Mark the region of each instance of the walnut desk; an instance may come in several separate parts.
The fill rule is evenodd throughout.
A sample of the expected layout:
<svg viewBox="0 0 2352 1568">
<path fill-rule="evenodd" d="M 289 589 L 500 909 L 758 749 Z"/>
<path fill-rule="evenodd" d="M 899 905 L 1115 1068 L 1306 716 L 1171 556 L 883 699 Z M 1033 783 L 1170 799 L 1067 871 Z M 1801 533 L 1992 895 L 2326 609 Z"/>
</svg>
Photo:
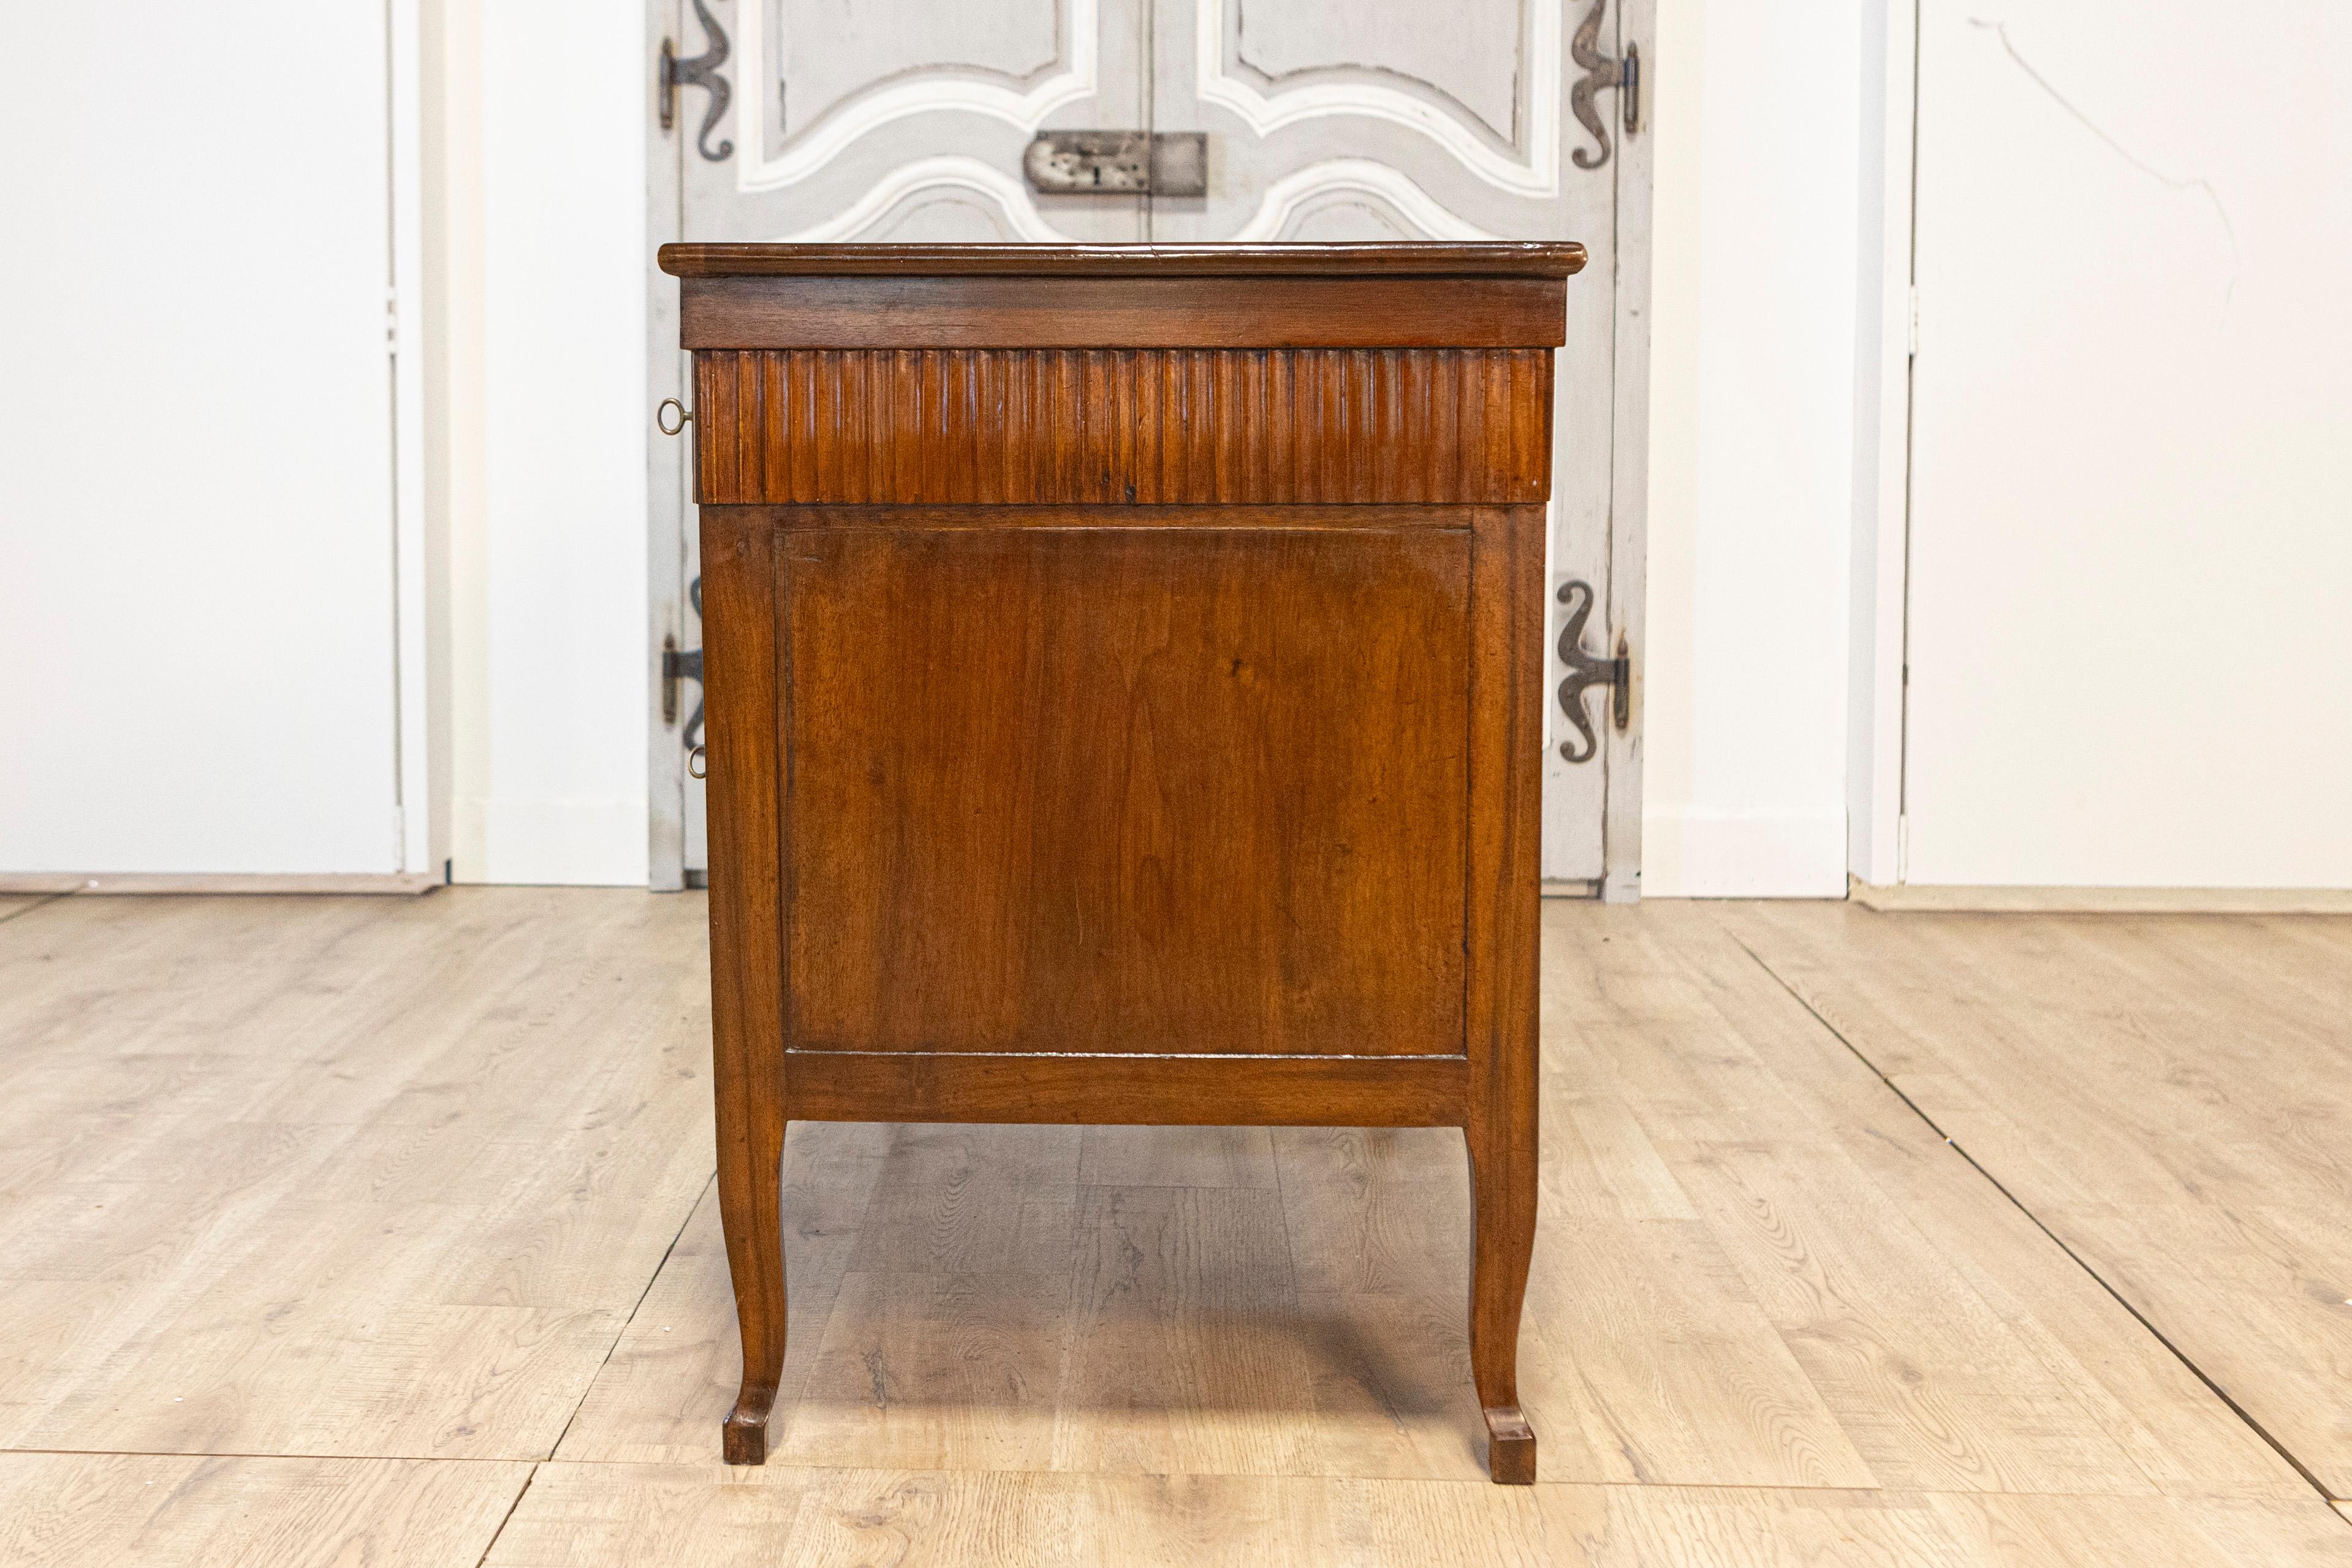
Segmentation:
<svg viewBox="0 0 2352 1568">
<path fill-rule="evenodd" d="M 1461 1126 L 1474 1202 L 1468 1340 L 1495 1480 L 1532 1481 L 1536 1442 L 1517 1406 L 1515 1350 L 1536 1219 L 1538 787 L 1552 370 L 1577 245 L 1496 244 L 1225 247 L 669 246 L 660 264 L 681 279 L 704 578 L 710 901 L 719 1192 L 744 1352 L 740 1396 L 723 1429 L 730 1461 L 761 1462 L 786 1333 L 778 1174 L 788 1120 Z"/>
</svg>

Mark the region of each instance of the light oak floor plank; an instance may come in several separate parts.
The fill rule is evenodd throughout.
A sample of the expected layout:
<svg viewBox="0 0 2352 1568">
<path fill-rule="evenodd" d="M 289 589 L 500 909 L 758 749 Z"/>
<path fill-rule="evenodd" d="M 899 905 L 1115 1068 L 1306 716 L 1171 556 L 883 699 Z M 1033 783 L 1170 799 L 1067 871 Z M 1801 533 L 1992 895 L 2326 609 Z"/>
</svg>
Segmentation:
<svg viewBox="0 0 2352 1568">
<path fill-rule="evenodd" d="M 47 1336 L 0 1335 L 0 1447 L 169 1452 L 540 1458 L 551 1451 L 710 1175 L 707 1001 L 701 902 L 556 890 L 449 890 L 428 900 L 228 898 L 69 900 L 0 926 L 0 1312 L 50 1327 Z"/>
<path fill-rule="evenodd" d="M 1857 1073 L 1853 1054 L 1707 914 L 1676 915 L 1660 905 L 1659 917 L 1676 925 L 1676 955 L 1707 983 L 1773 1062 L 1776 1078 L 1938 1249 L 2145 1476 L 2168 1493 L 2299 1497 L 2310 1487 L 2241 1420 L 2221 1418 L 2220 1402 L 2160 1340 L 2147 1333 L 2094 1277 L 2075 1264 L 2015 1204 L 1989 1202 L 1983 1176 L 1867 1071 Z"/>
<path fill-rule="evenodd" d="M 0 1561 L 12 1568 L 84 1568 L 98 1563 L 186 1565 L 190 1568 L 315 1568 L 363 1563 L 373 1568 L 440 1568 L 479 1562 L 530 1475 L 529 1464 L 392 1460 L 0 1453 Z"/>
<path fill-rule="evenodd" d="M 2352 1490 L 2352 921 L 2330 917 L 1886 915 L 1823 905 L 1728 910 L 1723 924 L 2088 1266 L 2339 1498 Z"/>
<path fill-rule="evenodd" d="M 1765 1568 L 1907 1564 L 1951 1568 L 2083 1568 L 2125 1563 L 2182 1568 L 2339 1568 L 2352 1562 L 2352 1532 L 2315 1497 L 2293 1501 L 2087 1498 L 1627 1486 L 1493 1487 L 1483 1482 L 1381 1481 L 1328 1478 L 893 1470 L 796 1468 L 729 1471 L 719 1466 L 586 1466 L 544 1465 L 488 1558 L 489 1568 L 551 1568 L 580 1562 L 736 1564 L 1139 1565 L 1143 1568 Z"/>
<path fill-rule="evenodd" d="M 792 1332 L 766 1469 L 713 1463 L 739 1356 L 711 1177 L 703 900 L 604 891 L 451 890 L 426 899 L 66 899 L 0 925 L 0 1448 L 135 1452 L 0 1453 L 0 1562 L 556 1562 L 1604 1563 L 2337 1563 L 2352 1562 L 2349 1524 L 2047 1232 L 2037 1216 L 2158 1324 L 2235 1325 L 2221 1367 L 2326 1446 L 2347 1378 L 2317 1292 L 2352 1254 L 2346 1194 L 2352 922 L 1872 915 L 1813 906 L 1546 904 L 1541 1217 L 1520 1364 L 1546 1482 L 1532 1492 L 1486 1484 L 1465 1339 L 1466 1161 L 1452 1130 L 793 1126 L 782 1172 Z M 2030 1217 L 1859 1060 L 1822 1019 L 1882 1043 L 1873 1060 L 2035 1210 Z"/>
<path fill-rule="evenodd" d="M 709 1412 L 732 1406 L 741 1360 L 714 1185 L 704 1196 L 563 1437 L 558 1458 L 587 1461 L 693 1462 L 719 1458 L 718 1437 Z M 801 1123 L 790 1130 L 784 1160 L 783 1203 L 791 1251 L 787 1280 L 790 1333 L 781 1386 L 789 1414 L 817 1357 L 822 1339 L 813 1327 L 827 1321 L 896 1130 L 880 1124 L 824 1125 Z"/>
<path fill-rule="evenodd" d="M 1522 1345 L 1522 1396 L 1542 1437 L 1548 1480 L 2299 1498 L 2309 1489 L 2105 1291 L 1859 1064 L 1708 913 L 1548 906 L 1545 1164 L 1541 1228 Z M 773 1462 L 893 1469 L 1113 1470 L 1468 1480 L 1482 1475 L 1463 1322 L 1467 1181 L 1459 1134 L 1443 1130 L 1276 1129 L 1272 1193 L 1260 1185 L 1244 1139 L 1168 1142 L 1166 1172 L 1138 1164 L 1148 1144 L 1052 1128 L 895 1129 L 876 1176 L 867 1130 L 803 1126 L 787 1152 L 787 1255 L 796 1305 Z M 675 1255 L 566 1442 L 564 1458 L 709 1459 L 736 1363 L 723 1257 L 709 1220 Z M 849 1164 L 830 1209 L 795 1171 Z M 686 1344 L 690 1377 L 637 1376 L 639 1347 L 656 1364 Z M 1095 1185 L 1090 1175 L 1219 1178 Z"/>
<path fill-rule="evenodd" d="M 0 921 L 5 921 L 26 913 L 54 899 L 57 895 L 36 894 L 0 894 Z"/>
<path fill-rule="evenodd" d="M 1962 1266 L 1978 1222 L 2006 1204 L 1977 1177 L 1974 1205 L 1953 1224 L 1911 1212 L 1841 1140 L 1841 1117 L 1821 1115 L 1784 1062 L 1794 1044 L 1773 1034 L 1780 988 L 1751 962 L 1726 973 L 1709 954 L 1707 915 L 1656 904 L 1634 911 L 1556 904 L 1547 909 L 1547 1028 L 1571 1048 L 1547 1053 L 1547 1087 L 1573 1082 L 1622 1094 L 1699 1217 L 1690 1234 L 1741 1287 L 1802 1377 L 1780 1385 L 1779 1406 L 1801 1414 L 1800 1389 L 1832 1416 L 1839 1441 L 1828 1442 L 1818 1418 L 1788 1427 L 1790 1458 L 1843 1465 L 1850 1451 L 1874 1485 L 1935 1490 L 2152 1491 L 2160 1484 L 2116 1437 L 2074 1380 L 2039 1354 L 2041 1337 L 1974 1284 Z M 1738 1402 L 1701 1406 L 1701 1455 L 1719 1451 L 1714 1435 L 1746 1418 Z M 2127 1314 L 2116 1310 L 2097 1325 L 2105 1352 L 2145 1336 Z M 1664 1473 L 1663 1458 L 1633 1446 L 1657 1479 L 1716 1483 L 1760 1478 Z M 2046 1246 L 2031 1265 L 2053 1277 L 2076 1271 L 2060 1249 Z M 2258 1471 L 2199 1478 L 2203 1482 L 2294 1485 Z M 1766 1363 L 1748 1350 L 1730 1364 L 1751 1379 Z M 1875 1115 L 1909 1116 L 1880 1086 Z M 1763 1479 L 1804 1485 L 1815 1478 L 1790 1474 Z M 2217 1427 L 2232 1423 L 2207 1396 Z M 1956 1176 L 1973 1175 L 1942 1150 Z"/>
</svg>

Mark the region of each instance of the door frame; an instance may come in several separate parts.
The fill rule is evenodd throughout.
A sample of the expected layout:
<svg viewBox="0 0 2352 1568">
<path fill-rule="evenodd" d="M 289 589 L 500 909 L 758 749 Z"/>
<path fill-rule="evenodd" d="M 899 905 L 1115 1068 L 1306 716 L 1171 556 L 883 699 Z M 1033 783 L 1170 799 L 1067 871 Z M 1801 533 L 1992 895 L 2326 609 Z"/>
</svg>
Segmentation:
<svg viewBox="0 0 2352 1568">
<path fill-rule="evenodd" d="M 662 664 L 665 646 L 684 647 L 686 608 L 686 531 L 691 513 L 688 436 L 666 437 L 656 431 L 646 453 L 648 621 L 646 653 L 648 751 L 649 887 L 654 891 L 680 891 L 687 886 L 684 868 L 687 752 L 677 737 L 690 707 L 682 690 L 677 722 L 664 722 Z M 691 134 L 686 123 L 699 112 L 698 94 L 682 94 L 682 113 L 668 131 L 659 125 L 654 68 L 665 39 L 678 39 L 680 0 L 646 0 L 642 49 L 643 123 L 646 137 L 646 248 L 645 255 L 647 386 L 645 416 L 651 425 L 662 399 L 688 402 L 686 357 L 679 345 L 678 295 L 676 280 L 660 272 L 654 260 L 658 246 L 679 238 L 682 225 L 681 148 Z"/>
<path fill-rule="evenodd" d="M 446 521 L 428 502 L 426 388 L 436 368 L 428 360 L 430 298 L 424 233 L 426 102 L 425 19 L 422 0 L 384 0 L 386 57 L 388 254 L 387 332 L 391 385 L 394 780 L 401 877 L 427 885 L 447 880 L 451 810 L 450 682 L 446 637 L 448 580 Z"/>
<path fill-rule="evenodd" d="M 1872 0 L 1864 5 L 1855 373 L 1854 454 L 1850 606 L 1847 799 L 1849 883 L 1892 885 L 1906 881 L 1904 796 L 1912 393 L 1917 343 L 1914 258 L 1919 0 Z"/>
<path fill-rule="evenodd" d="M 1602 877 L 1595 892 L 1604 904 L 1635 903 L 1640 899 L 1643 840 L 1643 780 L 1651 360 L 1652 244 L 1655 134 L 1623 134 L 1621 128 L 1614 149 L 1614 314 L 1608 601 L 1603 646 L 1613 649 L 1622 636 L 1630 651 L 1627 727 L 1603 726 L 1601 761 L 1607 769 L 1602 834 Z M 1617 38 L 1620 58 L 1631 42 L 1640 46 L 1643 75 L 1637 89 L 1649 99 L 1657 55 L 1656 0 L 1619 0 Z M 1556 652 L 1548 669 L 1547 690 L 1558 677 Z M 1619 128 L 1622 126 L 1622 106 L 1612 100 Z"/>
<path fill-rule="evenodd" d="M 1641 891 L 1643 700 L 1651 361 L 1650 327 L 1654 135 L 1622 133 L 1622 106 L 1611 92 L 1601 105 L 1612 128 L 1614 257 L 1608 595 L 1601 626 L 1589 632 L 1613 649 L 1622 636 L 1632 653 L 1627 726 L 1622 730 L 1603 716 L 1598 764 L 1605 769 L 1601 877 L 1595 883 L 1546 883 L 1547 895 L 1595 896 L 1613 904 L 1637 901 Z M 681 691 L 677 722 L 664 724 L 660 672 L 666 638 L 683 645 L 687 580 L 687 530 L 690 515 L 688 439 L 657 437 L 649 443 L 646 471 L 648 574 L 647 681 L 649 887 L 671 892 L 688 885 L 684 867 L 686 753 L 677 735 L 698 694 Z M 653 265 L 656 246 L 679 236 L 682 225 L 681 160 L 700 109 L 697 95 L 686 95 L 674 127 L 666 132 L 657 122 L 653 64 L 666 37 L 699 48 L 682 36 L 684 0 L 646 0 L 642 56 L 646 157 L 647 420 L 665 397 L 687 402 L 685 356 L 678 349 L 677 285 Z M 1630 41 L 1642 47 L 1645 100 L 1655 67 L 1657 0 L 1616 0 L 1613 36 L 1620 57 Z M 1549 0 L 1560 8 L 1563 37 L 1583 18 L 1587 0 Z M 740 6 L 758 0 L 737 0 L 720 17 L 740 38 Z M 1546 694 L 1560 678 L 1556 653 L 1547 664 Z M 1561 69 L 1573 80 L 1578 69 L 1564 54 Z M 1551 698 L 1547 695 L 1547 743 L 1551 745 Z"/>
</svg>

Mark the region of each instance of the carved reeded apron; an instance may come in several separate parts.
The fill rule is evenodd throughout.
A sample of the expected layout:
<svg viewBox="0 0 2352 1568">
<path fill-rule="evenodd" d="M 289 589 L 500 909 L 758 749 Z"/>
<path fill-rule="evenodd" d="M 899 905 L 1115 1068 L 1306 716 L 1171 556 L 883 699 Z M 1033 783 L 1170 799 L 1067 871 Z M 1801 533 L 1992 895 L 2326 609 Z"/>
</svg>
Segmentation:
<svg viewBox="0 0 2352 1568">
<path fill-rule="evenodd" d="M 1545 506 L 1550 479 L 1552 361 L 1579 246 L 1500 244 L 1224 247 L 667 246 L 661 265 L 682 279 L 682 342 L 693 352 L 709 748 L 709 852 L 719 1188 L 745 1355 L 740 1396 L 724 1427 L 730 1461 L 760 1463 L 785 1345 L 779 1167 L 788 1120 L 1462 1126 L 1474 1201 L 1469 1343 L 1495 1480 L 1532 1481 L 1536 1442 L 1517 1406 L 1515 1346 L 1536 1221 L 1538 884 Z"/>
</svg>

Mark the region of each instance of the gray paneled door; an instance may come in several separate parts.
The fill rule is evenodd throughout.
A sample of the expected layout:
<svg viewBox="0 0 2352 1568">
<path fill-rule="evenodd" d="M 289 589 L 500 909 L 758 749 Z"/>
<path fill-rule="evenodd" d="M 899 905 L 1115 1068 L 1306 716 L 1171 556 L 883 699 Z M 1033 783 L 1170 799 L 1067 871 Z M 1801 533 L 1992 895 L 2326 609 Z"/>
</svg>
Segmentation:
<svg viewBox="0 0 2352 1568">
<path fill-rule="evenodd" d="M 1553 702 L 1545 776 L 1544 875 L 1631 898 L 1639 881 L 1641 550 L 1646 429 L 1649 162 L 1647 137 L 1629 131 L 1621 57 L 1649 42 L 1653 0 L 1466 0 L 1443 6 L 1268 0 L 652 0 L 646 47 L 657 76 L 664 40 L 680 60 L 670 128 L 651 131 L 651 232 L 698 241 L 1330 241 L 1407 238 L 1577 238 L 1593 261 L 1575 286 L 1559 377 L 1552 549 L 1554 686 L 1573 673 L 1557 644 L 1569 612 L 1591 592 L 1583 652 L 1629 655 L 1633 684 L 1621 727 L 1611 689 L 1597 685 L 1578 698 L 1593 742 Z M 1064 129 L 1206 133 L 1205 194 L 1043 194 L 1024 180 L 1024 153 L 1039 132 Z M 653 702 L 652 838 L 655 886 L 679 886 L 704 864 L 701 788 L 687 767 L 699 687 L 682 678 Z M 653 658 L 698 646 L 694 536 L 682 440 L 656 443 L 652 478 Z M 650 273 L 650 403 L 684 393 L 672 280 Z"/>
</svg>

